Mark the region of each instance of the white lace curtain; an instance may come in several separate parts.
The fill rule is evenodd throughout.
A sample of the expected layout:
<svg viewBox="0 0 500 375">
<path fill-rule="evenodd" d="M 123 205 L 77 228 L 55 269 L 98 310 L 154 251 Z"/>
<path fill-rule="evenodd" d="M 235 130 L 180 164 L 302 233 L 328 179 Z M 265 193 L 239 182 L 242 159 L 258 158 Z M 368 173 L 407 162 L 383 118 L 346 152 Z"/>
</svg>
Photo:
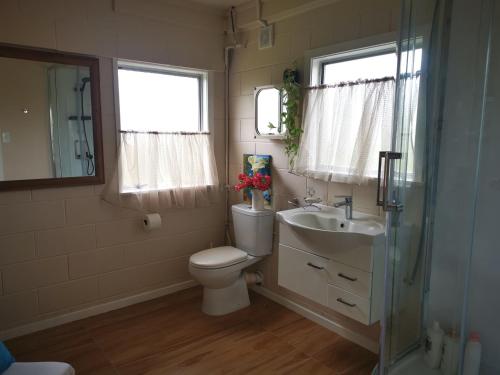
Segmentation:
<svg viewBox="0 0 500 375">
<path fill-rule="evenodd" d="M 298 155 L 293 169 L 295 173 L 310 177 L 327 181 L 362 184 L 373 178 L 377 178 L 378 166 L 378 153 L 382 150 L 389 150 L 391 145 L 392 118 L 395 93 L 395 80 L 389 77 L 384 79 L 352 82 L 331 86 L 320 86 L 307 89 L 304 102 L 303 125 L 304 132 L 301 139 Z"/>
<path fill-rule="evenodd" d="M 104 199 L 123 206 L 147 212 L 157 212 L 167 208 L 178 207 L 189 207 L 206 206 L 218 200 L 220 191 L 215 158 L 208 133 L 173 133 L 135 132 L 121 131 L 120 136 L 120 145 L 116 172 L 104 191 Z"/>
</svg>

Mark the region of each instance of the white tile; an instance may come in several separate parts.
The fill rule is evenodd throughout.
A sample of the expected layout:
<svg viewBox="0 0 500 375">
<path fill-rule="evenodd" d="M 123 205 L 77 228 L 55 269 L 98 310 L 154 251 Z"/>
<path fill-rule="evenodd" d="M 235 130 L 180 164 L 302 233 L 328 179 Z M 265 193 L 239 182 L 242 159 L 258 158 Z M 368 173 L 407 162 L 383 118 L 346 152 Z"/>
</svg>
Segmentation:
<svg viewBox="0 0 500 375">
<path fill-rule="evenodd" d="M 66 211 L 67 221 L 68 225 L 86 224 L 109 220 L 114 220 L 124 218 L 139 217 L 142 215 L 136 211 L 131 210 L 114 206 L 109 203 L 104 201 L 98 196 L 92 196 L 88 197 L 66 199 Z"/>
<path fill-rule="evenodd" d="M 64 255 L 60 257 L 54 257 L 14 264 L 15 265 L 5 266 L 2 270 L 3 283 L 4 293 L 10 294 L 27 290 L 35 289 L 39 287 L 48 285 L 64 281 L 68 279 L 68 268 L 67 259 Z"/>
<path fill-rule="evenodd" d="M 255 69 L 241 73 L 241 95 L 254 95 L 254 91 L 256 87 L 260 86 L 271 85 L 271 67 L 265 67 L 263 68 Z"/>
<path fill-rule="evenodd" d="M 45 257 L 91 249 L 96 247 L 96 240 L 95 227 L 92 223 L 91 225 L 86 225 L 67 227 L 36 232 L 36 243 L 37 255 L 40 257 Z"/>
<path fill-rule="evenodd" d="M 65 220 L 64 201 L 49 201 L 47 202 L 41 202 L 25 203 L 14 205 L 4 206 L 0 211 L 0 235 L 4 234 L 20 232 L 57 227 L 64 225 Z"/>
<path fill-rule="evenodd" d="M 97 277 L 92 277 L 68 282 L 49 287 L 41 288 L 38 292 L 39 305 L 40 313 L 46 313 L 69 308 L 74 308 L 86 303 L 98 300 L 99 296 L 99 281 Z"/>
<path fill-rule="evenodd" d="M 376 186 L 371 185 L 363 186 L 353 185 L 353 208 L 356 210 L 375 215 L 379 215 L 380 213 L 379 207 L 376 204 Z"/>
<path fill-rule="evenodd" d="M 29 291 L 27 292 L 4 296 L 0 296 L 0 329 L 12 327 L 28 320 L 32 320 L 38 315 L 37 293 L 33 291 Z"/>
<path fill-rule="evenodd" d="M 32 192 L 32 201 L 57 200 L 61 200 L 67 198 L 85 196 L 92 196 L 94 191 L 92 186 L 80 186 L 76 187 L 64 187 L 41 189 L 34 189 Z"/>
<path fill-rule="evenodd" d="M 288 170 L 282 169 L 272 169 L 273 181 L 273 188 L 278 195 L 290 196 L 295 197 L 302 198 L 306 196 L 306 177 L 296 175 L 288 172 Z"/>
<path fill-rule="evenodd" d="M 229 118 L 233 119 L 254 118 L 255 114 L 254 105 L 254 95 L 246 95 L 244 96 L 234 97 L 229 99 Z"/>
<path fill-rule="evenodd" d="M 331 182 L 329 183 L 328 184 L 328 188 L 327 199 L 329 204 L 333 204 L 333 203 L 338 201 L 342 199 L 335 196 L 353 196 L 353 185 L 349 184 L 341 183 Z"/>
<path fill-rule="evenodd" d="M 0 205 L 11 205 L 24 202 L 27 202 L 31 200 L 31 191 L 29 190 L 15 190 L 11 191 L 4 191 L 0 192 Z"/>
<path fill-rule="evenodd" d="M 243 142 L 252 142 L 256 141 L 255 128 L 255 120 L 256 119 L 253 118 L 249 119 L 241 119 L 240 124 L 240 140 Z"/>
<path fill-rule="evenodd" d="M 275 168 L 282 169 L 288 169 L 288 158 L 284 151 L 283 143 L 279 141 L 273 142 L 256 142 L 256 153 L 260 155 L 272 155 L 272 164 Z"/>
<path fill-rule="evenodd" d="M 0 266 L 24 261 L 32 259 L 35 257 L 35 246 L 34 233 L 30 232 L 28 233 L 24 233 L 0 237 Z"/>
<path fill-rule="evenodd" d="M 307 182 L 306 183 L 307 187 L 306 191 L 309 195 L 309 193 L 313 194 L 313 197 L 316 197 L 321 198 L 323 204 L 327 203 L 328 199 L 328 183 L 324 181 L 310 178 L 307 178 Z"/>
<path fill-rule="evenodd" d="M 229 143 L 229 164 L 238 164 L 243 165 L 243 154 L 249 154 L 253 155 L 256 151 L 256 146 L 255 142 L 239 142 L 235 143 Z"/>
</svg>

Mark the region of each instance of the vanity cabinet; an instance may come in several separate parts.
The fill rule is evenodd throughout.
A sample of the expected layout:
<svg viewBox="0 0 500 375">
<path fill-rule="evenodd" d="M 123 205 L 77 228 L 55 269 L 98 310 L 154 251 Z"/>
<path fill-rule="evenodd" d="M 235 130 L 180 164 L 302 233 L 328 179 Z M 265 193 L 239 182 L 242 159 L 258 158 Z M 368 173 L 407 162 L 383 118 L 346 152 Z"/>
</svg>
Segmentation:
<svg viewBox="0 0 500 375">
<path fill-rule="evenodd" d="M 288 225 L 280 223 L 278 281 L 279 285 L 366 325 L 370 325 L 380 320 L 383 305 L 384 237 L 376 238 L 369 244 L 350 244 L 354 247 L 348 249 L 339 247 L 349 242 L 332 244 L 330 249 L 326 243 L 318 249 Z"/>
</svg>

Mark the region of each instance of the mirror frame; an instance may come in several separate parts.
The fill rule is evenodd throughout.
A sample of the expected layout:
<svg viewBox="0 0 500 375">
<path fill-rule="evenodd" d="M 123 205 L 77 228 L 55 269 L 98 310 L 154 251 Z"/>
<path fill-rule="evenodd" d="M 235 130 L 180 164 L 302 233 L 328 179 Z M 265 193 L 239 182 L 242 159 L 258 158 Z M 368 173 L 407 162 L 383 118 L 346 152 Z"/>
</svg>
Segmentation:
<svg viewBox="0 0 500 375">
<path fill-rule="evenodd" d="M 282 131 L 282 117 L 281 115 L 283 111 L 283 91 L 281 87 L 277 85 L 265 85 L 263 86 L 259 86 L 254 88 L 254 112 L 255 110 L 254 117 L 255 117 L 254 124 L 254 131 L 256 136 L 260 138 L 277 139 L 284 139 L 286 131 Z M 279 91 L 279 116 L 278 133 L 274 134 L 261 134 L 258 129 L 258 97 L 260 92 L 268 89 L 275 89 Z"/>
<path fill-rule="evenodd" d="M 70 65 L 84 66 L 89 68 L 91 84 L 91 98 L 94 150 L 95 176 L 68 177 L 18 180 L 0 181 L 0 191 L 8 190 L 55 187 L 61 187 L 85 185 L 93 185 L 104 184 L 105 180 L 104 173 L 104 166 L 101 113 L 100 86 L 99 63 L 98 57 L 30 47 L 24 47 L 6 44 L 0 44 L 0 57 L 55 63 Z"/>
</svg>

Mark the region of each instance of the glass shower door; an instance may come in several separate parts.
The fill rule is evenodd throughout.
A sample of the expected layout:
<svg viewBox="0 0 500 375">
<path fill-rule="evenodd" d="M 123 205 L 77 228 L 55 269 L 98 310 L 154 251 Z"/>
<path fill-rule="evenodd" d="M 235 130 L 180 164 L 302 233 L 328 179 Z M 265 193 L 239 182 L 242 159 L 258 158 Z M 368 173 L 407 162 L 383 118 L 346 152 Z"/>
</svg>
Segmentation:
<svg viewBox="0 0 500 375">
<path fill-rule="evenodd" d="M 421 341 L 426 283 L 425 265 L 432 218 L 432 211 L 429 203 L 434 192 L 434 179 L 438 141 L 431 100 L 438 97 L 434 93 L 440 90 L 439 80 L 429 80 L 429 75 L 440 73 L 435 60 L 443 58 L 432 54 L 444 41 L 436 38 L 442 26 L 439 22 L 445 2 L 436 0 L 422 1 L 402 0 L 401 32 L 398 47 L 398 73 L 396 103 L 393 130 L 392 151 L 381 154 L 380 163 L 378 204 L 387 212 L 385 286 L 384 316 L 380 341 L 380 373 L 387 373 L 394 363 L 420 345 Z M 431 54 L 435 62 L 431 69 Z"/>
</svg>

